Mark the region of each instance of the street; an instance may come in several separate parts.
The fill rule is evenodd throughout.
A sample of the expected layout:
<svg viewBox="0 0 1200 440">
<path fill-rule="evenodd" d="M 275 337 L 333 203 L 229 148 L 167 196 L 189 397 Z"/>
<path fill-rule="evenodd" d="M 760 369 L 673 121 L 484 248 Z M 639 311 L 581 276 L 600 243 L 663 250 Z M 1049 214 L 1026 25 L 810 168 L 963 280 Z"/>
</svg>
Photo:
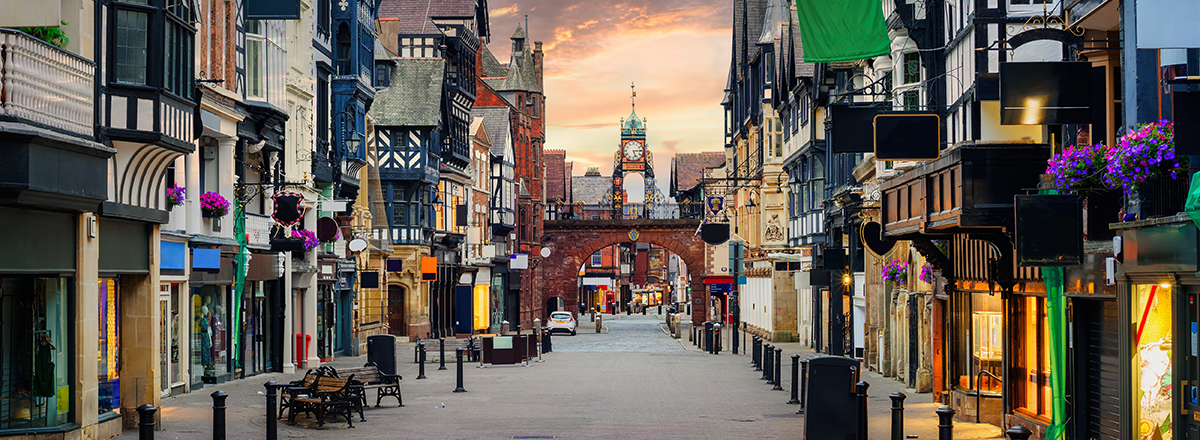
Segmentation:
<svg viewBox="0 0 1200 440">
<path fill-rule="evenodd" d="M 657 315 L 604 316 L 607 333 L 599 335 L 585 316 L 577 336 L 555 335 L 552 340 L 554 351 L 526 367 L 522 365 L 477 367 L 477 363 L 465 365 L 465 393 L 455 393 L 455 365 L 447 363 L 448 371 L 437 371 L 436 352 L 430 353 L 425 380 L 416 380 L 418 366 L 412 362 L 412 343 L 397 348 L 405 408 L 385 402 L 383 407 L 366 409 L 366 422 L 355 421 L 353 430 L 336 420 L 319 430 L 311 418 L 300 418 L 294 426 L 279 420 L 279 438 L 406 438 L 467 439 L 548 438 L 571 439 L 608 438 L 796 438 L 801 435 L 803 416 L 796 414 L 797 406 L 786 404 L 790 393 L 771 390 L 751 367 L 748 355 L 704 354 L 684 339 L 674 340 L 662 330 L 662 321 Z M 229 439 L 265 438 L 264 382 L 296 380 L 300 375 L 268 374 L 211 386 L 193 393 L 163 399 L 162 429 L 156 439 L 212 439 L 211 393 L 218 389 L 228 393 L 227 430 Z M 900 383 L 868 373 L 867 380 L 873 384 L 869 403 L 871 439 L 887 439 L 890 427 L 889 393 L 902 390 Z M 907 433 L 926 439 L 936 439 L 936 421 L 929 395 L 914 395 L 908 400 Z M 991 426 L 958 423 L 955 438 L 999 438 L 999 430 Z M 339 358 L 330 364 L 336 367 L 356 367 L 365 362 L 365 356 Z M 785 359 L 793 352 L 809 358 L 815 353 L 782 343 Z M 136 430 L 126 430 L 120 439 L 137 439 Z M 784 377 L 790 377 L 790 360 L 784 364 Z M 784 380 L 784 389 L 790 390 L 790 380 Z"/>
</svg>

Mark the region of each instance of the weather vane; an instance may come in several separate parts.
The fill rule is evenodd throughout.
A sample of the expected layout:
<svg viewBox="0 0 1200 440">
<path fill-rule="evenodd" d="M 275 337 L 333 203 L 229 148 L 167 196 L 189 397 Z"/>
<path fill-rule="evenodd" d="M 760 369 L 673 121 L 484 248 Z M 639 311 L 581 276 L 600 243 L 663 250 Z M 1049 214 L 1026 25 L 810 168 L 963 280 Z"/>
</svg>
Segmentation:
<svg viewBox="0 0 1200 440">
<path fill-rule="evenodd" d="M 635 107 L 636 105 L 635 101 L 636 99 L 636 93 L 635 86 L 633 82 L 631 82 L 631 107 Z"/>
</svg>

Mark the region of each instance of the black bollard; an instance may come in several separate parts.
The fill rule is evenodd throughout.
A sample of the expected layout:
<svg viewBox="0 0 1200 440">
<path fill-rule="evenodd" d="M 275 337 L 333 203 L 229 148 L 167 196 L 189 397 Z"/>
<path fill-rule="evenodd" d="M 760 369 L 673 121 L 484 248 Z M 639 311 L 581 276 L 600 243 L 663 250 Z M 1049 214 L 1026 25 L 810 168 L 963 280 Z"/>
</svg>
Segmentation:
<svg viewBox="0 0 1200 440">
<path fill-rule="evenodd" d="M 857 420 L 857 440 L 868 440 L 867 423 L 868 417 L 867 413 L 868 409 L 868 392 L 869 384 L 864 381 L 859 381 L 855 387 L 855 391 L 858 409 Z"/>
<path fill-rule="evenodd" d="M 445 338 L 439 338 L 440 346 L 440 350 L 439 359 L 440 365 L 438 370 L 447 370 L 445 363 Z"/>
<path fill-rule="evenodd" d="M 1016 425 L 1008 429 L 1005 433 L 1009 440 L 1027 440 L 1031 437 L 1032 433 L 1029 429 L 1025 427 L 1020 425 Z"/>
<path fill-rule="evenodd" d="M 420 362 L 420 358 L 419 349 L 416 347 L 414 347 L 414 363 L 418 363 Z M 417 344 L 419 345 L 421 341 L 420 342 L 419 338 Z"/>
<path fill-rule="evenodd" d="M 732 354 L 737 355 L 739 346 L 738 343 L 739 342 L 738 337 L 738 331 L 737 326 L 735 323 L 731 328 L 731 342 Z"/>
<path fill-rule="evenodd" d="M 952 418 L 956 412 L 952 408 L 946 407 L 942 407 L 935 411 L 939 419 L 939 423 L 938 427 L 939 431 L 939 435 L 938 440 L 953 440 L 953 422 Z"/>
<path fill-rule="evenodd" d="M 719 325 L 714 326 L 713 335 L 713 346 L 711 352 L 715 355 L 719 354 L 720 348 L 721 334 L 720 330 Z"/>
<path fill-rule="evenodd" d="M 213 400 L 213 440 L 226 440 L 226 426 L 225 419 L 226 401 L 228 394 L 220 390 L 212 392 L 211 396 Z"/>
<path fill-rule="evenodd" d="M 274 381 L 270 381 L 263 385 L 266 389 L 266 410 L 267 414 L 266 423 L 266 440 L 277 440 L 278 436 L 277 431 L 277 418 L 276 409 L 278 388 L 278 384 Z"/>
<path fill-rule="evenodd" d="M 459 393 L 468 391 L 463 387 L 464 379 L 463 354 L 464 349 L 460 347 L 461 348 L 456 348 L 457 360 L 457 388 L 452 392 Z"/>
<path fill-rule="evenodd" d="M 416 379 L 426 379 L 425 373 L 426 353 L 425 345 L 424 341 L 418 342 L 419 362 L 419 373 Z"/>
<path fill-rule="evenodd" d="M 753 365 L 755 371 L 761 371 L 762 368 L 761 363 L 762 341 L 756 334 L 753 338 L 752 357 L 751 362 Z"/>
<path fill-rule="evenodd" d="M 792 360 L 791 385 L 791 399 L 786 403 L 791 404 L 799 404 L 798 391 L 800 357 L 797 353 L 790 356 Z"/>
<path fill-rule="evenodd" d="M 139 440 L 154 440 L 155 423 L 154 418 L 157 408 L 149 404 L 144 404 L 136 408 L 139 415 Z"/>
<path fill-rule="evenodd" d="M 894 392 L 889 396 L 892 402 L 892 408 L 891 440 L 903 440 L 904 436 L 903 432 L 904 428 L 903 414 L 904 410 L 903 405 L 906 395 L 899 392 Z"/>
<path fill-rule="evenodd" d="M 805 410 L 807 386 L 808 359 L 801 360 L 800 393 L 800 404 L 801 408 L 797 411 L 797 414 L 803 414 Z"/>
<path fill-rule="evenodd" d="M 765 380 L 768 385 L 773 383 L 771 376 L 773 372 L 772 358 L 773 348 L 770 344 L 765 344 L 763 350 L 763 377 L 759 380 Z"/>
<path fill-rule="evenodd" d="M 782 348 L 775 348 L 775 353 L 773 357 L 774 361 L 774 372 L 772 377 L 774 381 L 774 385 L 773 390 L 783 390 L 782 385 L 781 367 L 782 363 Z"/>
</svg>

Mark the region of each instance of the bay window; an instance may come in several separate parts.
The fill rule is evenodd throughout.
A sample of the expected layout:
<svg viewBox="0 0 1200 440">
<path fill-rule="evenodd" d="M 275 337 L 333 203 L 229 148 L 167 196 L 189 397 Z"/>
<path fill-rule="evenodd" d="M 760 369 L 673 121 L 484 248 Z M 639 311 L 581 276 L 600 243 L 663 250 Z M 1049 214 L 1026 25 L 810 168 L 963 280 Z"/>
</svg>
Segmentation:
<svg viewBox="0 0 1200 440">
<path fill-rule="evenodd" d="M 131 84 L 145 85 L 148 81 L 147 63 L 148 53 L 149 14 L 142 11 L 118 9 L 116 13 L 116 32 L 114 44 L 114 64 L 113 79 L 119 82 Z"/>
</svg>

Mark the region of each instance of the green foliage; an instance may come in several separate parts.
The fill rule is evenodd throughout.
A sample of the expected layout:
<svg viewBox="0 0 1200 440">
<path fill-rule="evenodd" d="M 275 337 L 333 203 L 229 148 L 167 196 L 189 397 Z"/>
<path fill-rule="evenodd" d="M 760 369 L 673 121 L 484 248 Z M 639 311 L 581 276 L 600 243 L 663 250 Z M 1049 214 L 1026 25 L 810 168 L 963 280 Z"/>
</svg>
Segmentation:
<svg viewBox="0 0 1200 440">
<path fill-rule="evenodd" d="M 67 35 L 60 27 L 68 24 L 64 21 L 60 21 L 61 26 L 48 27 L 22 27 L 17 30 L 29 34 L 48 43 L 64 49 L 70 41 Z"/>
</svg>

